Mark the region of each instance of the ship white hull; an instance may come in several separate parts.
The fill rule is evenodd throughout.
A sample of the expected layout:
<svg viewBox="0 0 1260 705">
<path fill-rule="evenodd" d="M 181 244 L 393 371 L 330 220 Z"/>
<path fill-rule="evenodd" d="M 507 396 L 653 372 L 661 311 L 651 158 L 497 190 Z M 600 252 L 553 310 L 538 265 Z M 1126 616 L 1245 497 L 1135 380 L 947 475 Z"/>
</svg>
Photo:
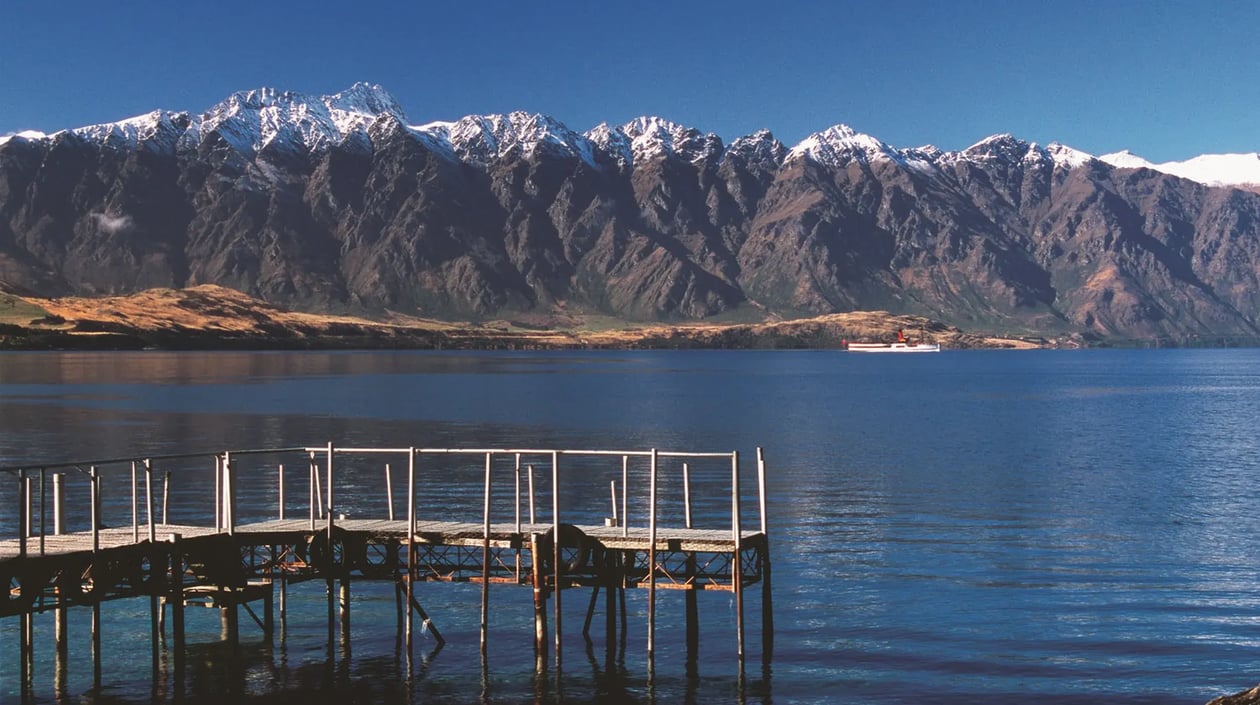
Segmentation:
<svg viewBox="0 0 1260 705">
<path fill-rule="evenodd" d="M 940 345 L 935 343 L 931 344 L 923 343 L 910 344 L 906 343 L 848 343 L 847 350 L 851 352 L 907 353 L 940 352 Z"/>
</svg>

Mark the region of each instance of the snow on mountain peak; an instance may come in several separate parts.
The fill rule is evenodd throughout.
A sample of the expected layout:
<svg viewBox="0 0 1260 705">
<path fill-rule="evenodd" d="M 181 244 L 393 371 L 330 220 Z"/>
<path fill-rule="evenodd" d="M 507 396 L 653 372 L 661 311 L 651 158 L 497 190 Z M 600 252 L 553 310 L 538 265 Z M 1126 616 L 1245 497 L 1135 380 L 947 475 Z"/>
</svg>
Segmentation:
<svg viewBox="0 0 1260 705">
<path fill-rule="evenodd" d="M 694 162 L 707 157 L 714 157 L 722 154 L 723 148 L 720 138 L 711 133 L 705 134 L 694 128 L 689 128 L 658 117 L 644 116 L 633 119 L 618 129 L 631 140 L 631 149 L 634 161 L 640 162 L 662 155 L 677 156 Z"/>
<path fill-rule="evenodd" d="M 1093 155 L 1075 149 L 1057 142 L 1052 142 L 1041 150 L 1044 154 L 1048 155 L 1055 164 L 1071 169 L 1083 166 L 1096 159 Z"/>
<path fill-rule="evenodd" d="M 294 92 L 281 92 L 266 87 L 255 90 L 237 92 L 199 117 L 184 138 L 194 146 L 205 135 L 215 131 L 226 141 L 242 153 L 251 154 L 270 146 L 288 150 L 301 149 L 321 150 L 342 143 L 353 136 L 365 135 L 368 127 L 382 114 L 389 114 L 404 122 L 405 116 L 396 100 L 380 86 L 357 82 L 351 89 L 333 95 L 316 97 Z"/>
<path fill-rule="evenodd" d="M 633 162 L 632 139 L 619 128 L 612 127 L 604 121 L 584 135 L 592 143 L 611 156 L 623 169 L 629 167 Z"/>
<path fill-rule="evenodd" d="M 1099 160 L 1118 168 L 1155 168 L 1154 164 L 1128 150 L 1121 151 L 1100 156 Z"/>
<path fill-rule="evenodd" d="M 434 122 L 410 128 L 414 133 L 444 142 L 455 156 L 464 161 L 485 167 L 491 161 L 518 149 L 527 156 L 541 149 L 557 154 L 578 158 L 595 167 L 594 149 L 590 139 L 573 131 L 559 121 L 544 115 L 517 111 L 505 115 L 467 116 L 455 122 Z"/>
<path fill-rule="evenodd" d="M 958 153 L 962 158 L 974 160 L 978 159 L 1001 158 L 1011 161 L 1020 161 L 1029 153 L 1030 148 L 1034 146 L 1007 133 L 1002 133 L 987 137 L 974 144 Z"/>
<path fill-rule="evenodd" d="M 1100 160 L 1119 168 L 1146 168 L 1213 186 L 1249 186 L 1260 185 L 1260 154 L 1255 153 L 1229 154 L 1205 154 L 1183 161 L 1172 161 L 1155 164 L 1126 150 L 1102 156 Z"/>
<path fill-rule="evenodd" d="M 1043 147 L 1034 142 L 1027 142 L 1014 137 L 1007 132 L 987 137 L 957 154 L 957 158 L 973 161 L 999 159 L 1010 162 L 1033 163 L 1048 161 L 1054 165 L 1070 170 L 1087 164 L 1095 159 L 1092 155 L 1056 142 L 1051 143 Z"/>
<path fill-rule="evenodd" d="M 329 115 L 339 130 L 343 139 L 347 136 L 360 130 L 364 130 L 381 115 L 391 115 L 404 125 L 407 121 L 404 111 L 393 95 L 379 85 L 358 82 L 346 90 L 330 96 L 322 96 L 322 101 L 329 111 Z"/>
<path fill-rule="evenodd" d="M 829 167 L 843 167 L 854 161 L 865 164 L 877 161 L 892 161 L 916 170 L 927 170 L 934 167 L 918 150 L 898 150 L 869 135 L 858 132 L 843 123 L 811 135 L 790 150 L 786 159 L 807 158 Z"/>
<path fill-rule="evenodd" d="M 347 89 L 338 93 L 323 98 L 323 102 L 331 109 L 357 114 L 375 116 L 385 113 L 392 114 L 405 123 L 405 113 L 393 95 L 380 85 L 363 82 L 357 82 Z"/>
<path fill-rule="evenodd" d="M 0 135 L 0 146 L 13 139 L 26 140 L 40 140 L 49 136 L 42 132 L 31 130 L 25 130 L 5 135 Z"/>
<path fill-rule="evenodd" d="M 1058 143 L 1041 146 L 1004 134 L 992 135 L 959 152 L 943 152 L 937 148 L 898 149 L 841 123 L 811 135 L 788 151 L 767 129 L 735 140 L 726 149 L 719 137 L 657 117 L 643 116 L 617 127 L 602 123 L 585 134 L 576 133 L 557 120 L 537 113 L 515 112 L 504 115 L 469 116 L 453 122 L 436 122 L 410 128 L 399 102 L 380 85 L 361 82 L 333 95 L 313 96 L 267 88 L 236 92 L 200 115 L 160 110 L 114 122 L 66 130 L 50 135 L 32 130 L 0 135 L 0 146 L 16 140 L 35 141 L 66 135 L 118 149 L 139 148 L 170 153 L 177 149 L 196 148 L 213 133 L 249 158 L 265 149 L 293 152 L 320 151 L 336 145 L 370 148 L 369 129 L 384 117 L 447 156 L 483 166 L 516 150 L 530 156 L 536 149 L 577 158 L 598 168 L 595 152 L 604 152 L 624 168 L 665 155 L 697 162 L 726 155 L 777 165 L 793 158 L 807 158 L 831 167 L 886 160 L 926 173 L 950 164 L 998 159 L 1014 163 L 1049 163 L 1068 170 L 1094 162 L 1094 156 Z M 1183 161 L 1156 164 L 1123 150 L 1096 159 L 1117 168 L 1149 168 L 1210 185 L 1260 185 L 1260 153 L 1210 154 Z"/>
<path fill-rule="evenodd" d="M 99 142 L 118 149 L 130 149 L 145 145 L 156 151 L 165 152 L 173 151 L 180 136 L 187 127 L 189 120 L 187 113 L 173 113 L 168 111 L 156 110 L 149 113 L 115 122 L 77 128 L 69 131 L 82 138 Z"/>
<path fill-rule="evenodd" d="M 747 162 L 756 162 L 778 166 L 783 162 L 788 150 L 781 142 L 774 137 L 770 130 L 763 129 L 751 135 L 740 137 L 732 141 L 726 151 L 727 156 L 735 155 Z"/>
</svg>

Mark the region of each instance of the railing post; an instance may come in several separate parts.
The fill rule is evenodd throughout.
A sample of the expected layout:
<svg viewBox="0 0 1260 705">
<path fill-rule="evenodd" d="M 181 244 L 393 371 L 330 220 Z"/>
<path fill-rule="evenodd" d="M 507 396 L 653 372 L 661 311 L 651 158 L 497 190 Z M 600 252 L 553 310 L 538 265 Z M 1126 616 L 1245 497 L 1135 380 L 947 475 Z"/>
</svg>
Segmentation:
<svg viewBox="0 0 1260 705">
<path fill-rule="evenodd" d="M 308 481 L 309 507 L 310 513 L 310 529 L 313 533 L 315 530 L 317 499 L 316 493 L 317 475 L 317 466 L 315 460 L 315 454 L 312 450 L 309 454 Z"/>
<path fill-rule="evenodd" d="M 284 464 L 278 464 L 278 519 L 282 521 L 285 519 L 285 488 L 284 465 Z"/>
<path fill-rule="evenodd" d="M 610 490 L 611 508 L 612 512 L 611 517 L 613 527 L 618 526 L 619 518 L 617 495 L 617 485 L 616 480 L 610 480 Z"/>
<path fill-rule="evenodd" d="M 223 487 L 224 495 L 223 499 L 224 527 L 229 535 L 234 535 L 235 525 L 235 499 L 234 474 L 230 450 L 223 454 Z"/>
<path fill-rule="evenodd" d="M 156 535 L 154 517 L 154 505 L 152 489 L 152 469 L 150 459 L 146 458 L 143 463 L 144 467 L 145 477 L 146 504 L 148 528 L 148 539 L 151 544 L 156 543 Z"/>
<path fill-rule="evenodd" d="M 519 534 L 521 530 L 521 457 L 518 452 L 515 456 L 514 468 L 515 488 L 515 500 L 514 504 L 515 510 L 515 532 Z"/>
<path fill-rule="evenodd" d="M 46 470 L 40 467 L 39 476 L 39 504 L 38 512 L 39 516 L 38 523 L 39 549 L 40 556 L 45 554 L 45 537 L 47 532 L 46 525 Z"/>
<path fill-rule="evenodd" d="M 394 501 L 392 483 L 391 464 L 385 463 L 385 479 L 387 499 L 388 509 L 387 513 L 389 521 L 394 521 L 395 517 Z"/>
<path fill-rule="evenodd" d="M 529 521 L 532 527 L 536 522 L 536 503 L 535 492 L 534 469 L 532 464 L 528 464 L 527 467 L 529 500 Z"/>
<path fill-rule="evenodd" d="M 628 509 L 628 456 L 622 456 L 622 504 L 621 519 L 623 527 L 622 534 L 623 538 L 628 537 L 629 522 Z"/>
<path fill-rule="evenodd" d="M 137 478 L 137 465 L 134 460 L 130 462 L 131 476 L 131 503 L 132 517 L 133 543 L 139 543 L 138 518 L 138 501 Z"/>
<path fill-rule="evenodd" d="M 27 553 L 27 540 L 29 533 L 29 518 L 28 493 L 29 481 L 23 469 L 18 471 L 18 490 L 17 494 L 18 504 L 19 550 L 19 557 L 25 557 Z"/>
<path fill-rule="evenodd" d="M 223 528 L 223 520 L 222 499 L 223 495 L 222 484 L 223 479 L 222 464 L 222 456 L 216 454 L 214 457 L 214 508 L 215 520 L 214 529 L 217 534 Z"/>
<path fill-rule="evenodd" d="M 96 466 L 90 466 L 89 472 L 91 495 L 90 499 L 91 505 L 92 539 L 92 551 L 94 555 L 98 553 L 100 549 L 101 502 L 100 491 L 100 480 L 98 475 Z"/>
<path fill-rule="evenodd" d="M 334 516 L 335 507 L 334 492 L 334 446 L 332 441 L 329 441 L 327 445 L 326 471 L 327 477 L 327 504 L 329 515 Z"/>
<path fill-rule="evenodd" d="M 171 472 L 169 469 L 164 472 L 163 478 L 162 499 L 162 518 L 161 523 L 168 526 L 169 522 L 168 510 L 169 508 L 169 496 L 171 476 Z"/>
<path fill-rule="evenodd" d="M 692 528 L 691 500 L 690 493 L 690 482 L 689 467 L 688 463 L 683 463 L 682 468 L 684 499 L 684 510 L 685 526 L 688 530 Z"/>
<path fill-rule="evenodd" d="M 52 477 L 53 495 L 53 535 L 61 535 L 64 530 L 64 490 L 63 486 L 64 478 L 64 473 L 54 473 Z"/>
</svg>

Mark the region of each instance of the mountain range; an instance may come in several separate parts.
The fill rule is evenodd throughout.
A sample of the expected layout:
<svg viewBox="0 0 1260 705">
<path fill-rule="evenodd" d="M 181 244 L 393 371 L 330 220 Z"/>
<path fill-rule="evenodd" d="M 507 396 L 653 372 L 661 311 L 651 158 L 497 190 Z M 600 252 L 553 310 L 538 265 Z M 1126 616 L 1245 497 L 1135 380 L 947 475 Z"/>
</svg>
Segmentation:
<svg viewBox="0 0 1260 705">
<path fill-rule="evenodd" d="M 218 284 L 300 310 L 393 311 L 429 316 L 482 319 L 528 313 L 591 313 L 631 320 L 757 319 L 876 309 L 925 315 L 969 329 L 1132 338 L 1260 334 L 1260 196 L 1258 155 L 1217 155 L 1157 166 L 1125 152 L 1096 157 L 1060 144 L 1041 145 L 998 134 L 961 151 L 895 147 L 839 124 L 788 147 L 766 130 L 730 141 L 653 116 L 578 133 L 551 117 L 518 112 L 412 125 L 395 99 L 378 85 L 358 84 L 333 96 L 311 96 L 265 89 L 236 93 L 204 113 L 157 111 L 130 119 L 49 134 L 25 132 L 0 138 L 0 287 L 41 296 L 120 294 L 151 288 Z"/>
</svg>

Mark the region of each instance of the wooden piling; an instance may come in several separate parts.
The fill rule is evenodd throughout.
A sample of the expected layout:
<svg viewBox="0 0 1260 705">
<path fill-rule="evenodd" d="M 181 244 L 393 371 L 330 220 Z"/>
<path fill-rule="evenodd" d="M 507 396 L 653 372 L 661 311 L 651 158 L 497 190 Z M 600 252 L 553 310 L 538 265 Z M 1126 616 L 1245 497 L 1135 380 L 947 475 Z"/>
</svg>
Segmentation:
<svg viewBox="0 0 1260 705">
<path fill-rule="evenodd" d="M 333 515 L 331 511 L 327 514 L 327 526 L 325 535 L 327 542 L 327 556 L 324 568 L 327 598 L 327 625 L 328 639 L 327 648 L 330 659 L 334 651 L 336 624 L 337 594 L 335 590 L 335 579 L 332 567 L 334 560 L 334 547 L 333 538 L 334 532 Z"/>
<path fill-rule="evenodd" d="M 615 643 L 617 632 L 616 594 L 619 585 L 617 580 L 619 556 L 618 552 L 608 551 L 604 553 L 604 562 L 601 568 L 601 574 L 605 595 L 605 627 L 606 669 L 612 669 L 615 658 Z"/>
<path fill-rule="evenodd" d="M 764 663 L 769 663 L 773 653 L 774 643 L 774 627 L 771 570 L 771 554 L 768 536 L 768 520 L 766 496 L 766 468 L 763 450 L 759 446 L 756 450 L 757 456 L 759 504 L 760 512 L 760 530 L 762 537 L 761 560 L 762 574 L 761 578 L 762 596 L 762 654 Z"/>
<path fill-rule="evenodd" d="M 339 605 L 341 640 L 344 648 L 348 649 L 350 643 L 351 625 L 351 580 L 349 576 L 343 574 L 339 581 Z"/>
<path fill-rule="evenodd" d="M 68 662 L 69 646 L 68 611 L 66 607 L 59 605 L 54 612 L 54 639 L 55 645 L 54 670 L 57 683 L 56 689 L 58 693 L 64 692 L 66 684 L 66 675 Z M 62 595 L 60 588 L 55 588 L 54 593 L 58 602 L 61 603 Z"/>
<path fill-rule="evenodd" d="M 416 501 L 416 479 L 415 475 L 416 467 L 416 455 L 415 448 L 411 446 L 408 450 L 407 526 L 406 543 L 407 557 L 405 579 L 406 598 L 408 606 L 406 612 L 405 635 L 405 645 L 409 658 L 412 651 L 412 643 L 413 623 L 411 605 L 414 601 L 415 557 Z"/>
<path fill-rule="evenodd" d="M 553 608 L 554 633 L 555 641 L 555 667 L 558 675 L 562 669 L 562 614 L 561 607 L 562 595 L 561 570 L 562 566 L 561 555 L 560 509 L 559 500 L 559 453 L 552 451 L 552 484 L 551 488 L 552 502 L 552 516 L 553 522 L 551 546 L 552 550 L 554 587 Z"/>
<path fill-rule="evenodd" d="M 65 607 L 59 607 L 55 610 L 54 637 L 55 644 L 54 665 L 54 690 L 58 697 L 63 699 L 67 691 L 68 681 L 68 651 L 69 635 L 67 618 L 68 614 Z M 55 591 L 60 602 L 60 590 Z"/>
<path fill-rule="evenodd" d="M 30 611 L 19 615 L 19 650 L 20 654 L 19 661 L 22 701 L 26 703 L 33 690 L 34 672 L 33 619 L 34 615 Z"/>
<path fill-rule="evenodd" d="M 698 617 L 698 598 L 694 583 L 685 592 L 685 620 L 687 665 L 690 670 L 694 670 L 698 662 L 699 634 Z M 684 500 L 684 520 L 685 528 L 689 529 L 693 528 L 690 486 L 690 476 L 688 463 L 683 463 L 682 467 Z M 687 559 L 687 571 L 689 576 L 694 576 L 696 572 L 696 561 L 694 553 L 689 553 Z"/>
<path fill-rule="evenodd" d="M 514 529 L 516 534 L 520 535 L 522 530 L 521 523 L 521 504 L 522 498 L 521 494 L 522 490 L 521 481 L 521 454 L 516 452 L 514 459 L 514 520 L 515 524 Z M 522 569 L 521 554 L 521 549 L 517 547 L 514 553 L 515 580 L 518 585 L 521 581 L 521 573 Z"/>
<path fill-rule="evenodd" d="M 93 689 L 99 691 L 102 683 L 102 655 L 101 632 L 101 602 L 97 600 L 92 603 L 91 628 L 91 647 L 93 675 Z"/>
<path fill-rule="evenodd" d="M 488 646 L 490 563 L 491 558 L 490 547 L 492 474 L 492 456 L 489 452 L 485 456 L 484 480 L 483 515 L 482 574 L 481 597 L 480 649 L 483 658 L 487 654 Z"/>
<path fill-rule="evenodd" d="M 745 639 L 743 593 L 742 544 L 742 531 L 740 515 L 740 486 L 738 452 L 734 450 L 731 454 L 732 490 L 732 532 L 733 536 L 732 573 L 736 612 L 737 650 L 740 674 L 744 672 L 745 651 L 744 644 Z"/>
<path fill-rule="evenodd" d="M 648 577 L 649 581 L 648 606 L 647 648 L 648 667 L 651 671 L 654 667 L 655 633 L 656 567 L 657 521 L 657 488 L 658 456 L 657 449 L 652 448 L 650 458 L 649 522 L 648 563 Z"/>
<path fill-rule="evenodd" d="M 546 591 L 542 569 L 542 562 L 539 547 L 539 534 L 530 533 L 531 577 L 533 592 L 534 624 L 535 632 L 534 647 L 536 672 L 542 672 L 546 669 L 547 645 L 547 626 Z"/>
<path fill-rule="evenodd" d="M 173 533 L 168 536 L 169 548 L 169 567 L 167 591 L 167 602 L 171 607 L 172 641 L 174 652 L 173 660 L 177 683 L 182 683 L 185 659 L 184 582 L 184 562 L 180 534 Z"/>
</svg>

